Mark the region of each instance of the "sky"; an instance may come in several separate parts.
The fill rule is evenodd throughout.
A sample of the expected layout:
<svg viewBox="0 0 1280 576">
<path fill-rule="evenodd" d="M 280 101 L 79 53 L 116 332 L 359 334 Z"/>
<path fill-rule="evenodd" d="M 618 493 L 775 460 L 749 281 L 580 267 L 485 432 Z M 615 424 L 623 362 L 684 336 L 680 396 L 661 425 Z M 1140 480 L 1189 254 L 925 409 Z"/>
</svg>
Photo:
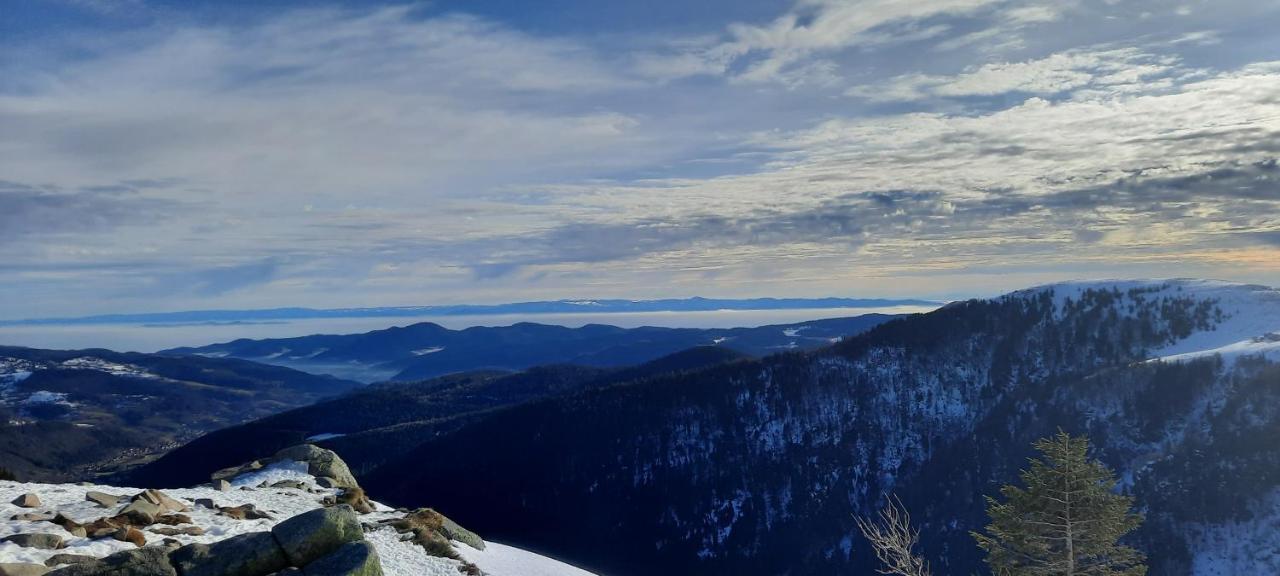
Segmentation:
<svg viewBox="0 0 1280 576">
<path fill-rule="evenodd" d="M 0 0 L 0 319 L 214 308 L 379 306 L 595 298 L 814 296 L 959 298 L 1067 279 L 1191 276 L 1280 285 L 1280 1 L 1002 0 L 597 1 L 223 2 L 136 0 Z"/>
</svg>

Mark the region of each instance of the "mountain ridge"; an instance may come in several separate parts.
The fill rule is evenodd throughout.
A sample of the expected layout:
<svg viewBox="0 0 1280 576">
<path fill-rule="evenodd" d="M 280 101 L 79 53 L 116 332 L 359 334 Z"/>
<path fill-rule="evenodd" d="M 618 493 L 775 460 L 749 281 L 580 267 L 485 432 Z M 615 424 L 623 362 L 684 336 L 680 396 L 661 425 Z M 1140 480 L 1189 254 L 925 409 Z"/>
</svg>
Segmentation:
<svg viewBox="0 0 1280 576">
<path fill-rule="evenodd" d="M 837 574 L 874 569 L 852 518 L 872 512 L 883 494 L 896 492 L 921 522 L 923 551 L 943 574 L 979 570 L 982 561 L 967 534 L 986 522 L 981 496 L 1016 478 L 1016 468 L 1029 454 L 1031 441 L 1061 428 L 1094 437 L 1098 455 L 1118 472 L 1150 517 L 1135 539 L 1151 555 L 1154 574 L 1213 574 L 1202 567 L 1212 550 L 1200 535 L 1250 521 L 1254 502 L 1267 502 L 1280 474 L 1280 457 L 1249 438 L 1275 437 L 1280 400 L 1267 392 L 1280 383 L 1280 368 L 1260 357 L 1228 365 L 1213 357 L 1174 362 L 1148 362 L 1179 342 L 1225 342 L 1251 333 L 1252 320 L 1280 315 L 1274 290 L 1238 285 L 1208 287 L 1180 280 L 1129 285 L 1094 283 L 1073 291 L 1045 288 L 955 304 L 935 312 L 898 319 L 819 351 L 781 355 L 515 406 L 429 442 L 372 473 L 365 485 L 385 501 L 412 505 L 416 493 L 442 497 L 451 516 L 517 543 L 541 547 L 609 573 Z M 1268 551 L 1280 549 L 1275 533 L 1250 533 L 1254 546 L 1231 561 L 1258 574 L 1278 569 Z M 423 471 L 411 466 L 425 457 L 441 462 Z"/>
<path fill-rule="evenodd" d="M 364 381 L 387 379 L 413 381 L 446 374 L 488 369 L 520 370 L 539 365 L 566 364 L 601 367 L 619 367 L 647 362 L 689 348 L 709 345 L 727 347 L 746 354 L 759 356 L 787 349 L 813 349 L 889 320 L 893 315 L 867 314 L 859 316 L 816 320 L 797 323 L 721 329 L 644 327 L 625 328 L 604 324 L 588 324 L 577 328 L 523 321 L 507 326 L 477 326 L 454 331 L 429 322 L 347 335 L 322 335 L 260 340 L 243 339 L 205 346 L 168 349 L 160 353 L 178 355 L 230 356 L 317 372 L 343 375 L 364 373 Z"/>
</svg>

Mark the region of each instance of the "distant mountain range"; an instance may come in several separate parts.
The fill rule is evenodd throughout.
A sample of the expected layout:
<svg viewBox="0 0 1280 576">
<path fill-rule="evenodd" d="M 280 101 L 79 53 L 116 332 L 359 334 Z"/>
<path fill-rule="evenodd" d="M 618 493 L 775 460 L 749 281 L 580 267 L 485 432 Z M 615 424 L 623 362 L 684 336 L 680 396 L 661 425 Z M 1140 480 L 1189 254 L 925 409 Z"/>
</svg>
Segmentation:
<svg viewBox="0 0 1280 576">
<path fill-rule="evenodd" d="M 97 315 L 79 317 L 0 320 L 0 325 L 137 324 L 220 324 L 327 318 L 405 317 L 493 315 L 565 314 L 586 313 L 693 312 L 725 310 L 778 310 L 860 308 L 915 307 L 935 308 L 942 302 L 915 299 L 799 298 L 713 299 L 694 297 L 686 299 L 632 300 L 621 299 L 540 301 L 487 305 L 450 305 L 319 309 L 298 307 L 248 310 L 210 310 L 150 313 Z"/>
<path fill-rule="evenodd" d="M 896 317 L 883 314 L 869 314 L 860 316 L 749 328 L 709 329 L 648 327 L 626 328 L 595 324 L 575 328 L 531 323 L 452 330 L 433 323 L 422 323 L 350 335 L 318 335 L 289 338 L 254 340 L 243 339 L 225 343 L 166 350 L 165 354 L 239 358 L 369 382 L 390 379 L 400 381 L 420 380 L 442 375 L 478 370 L 520 370 L 547 364 L 569 364 L 591 367 L 618 367 L 638 364 L 696 346 L 718 346 L 756 357 L 789 350 L 807 350 L 825 346 Z"/>
</svg>

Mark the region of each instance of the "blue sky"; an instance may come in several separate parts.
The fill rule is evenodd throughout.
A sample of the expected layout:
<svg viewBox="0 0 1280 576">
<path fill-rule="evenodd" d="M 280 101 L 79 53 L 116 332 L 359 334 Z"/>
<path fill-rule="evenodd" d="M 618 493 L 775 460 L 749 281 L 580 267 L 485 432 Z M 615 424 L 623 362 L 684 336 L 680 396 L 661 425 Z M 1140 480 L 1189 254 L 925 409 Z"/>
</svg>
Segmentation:
<svg viewBox="0 0 1280 576">
<path fill-rule="evenodd" d="M 0 19 L 0 318 L 222 307 L 403 305 L 590 297 L 909 296 L 940 298 L 986 294 L 1066 278 L 1198 276 L 1280 284 L 1280 23 L 1280 2 L 978 0 L 610 3 L 580 1 L 372 3 L 16 0 Z"/>
</svg>

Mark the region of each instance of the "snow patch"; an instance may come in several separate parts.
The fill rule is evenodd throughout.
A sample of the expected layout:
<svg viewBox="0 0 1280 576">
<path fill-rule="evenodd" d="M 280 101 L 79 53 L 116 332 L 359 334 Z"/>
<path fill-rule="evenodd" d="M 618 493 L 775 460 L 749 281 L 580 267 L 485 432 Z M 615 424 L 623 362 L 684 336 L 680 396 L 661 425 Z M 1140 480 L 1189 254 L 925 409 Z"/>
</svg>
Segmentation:
<svg viewBox="0 0 1280 576">
<path fill-rule="evenodd" d="M 1190 352 L 1157 358 L 1156 360 L 1168 362 L 1187 361 L 1217 355 L 1221 357 L 1225 364 L 1234 364 L 1236 360 L 1242 357 L 1251 357 L 1260 356 L 1272 361 L 1280 361 L 1280 332 L 1274 332 L 1265 335 L 1211 349 Z"/>
<path fill-rule="evenodd" d="M 439 352 L 444 350 L 446 347 L 432 347 L 424 349 L 414 350 L 411 353 L 416 356 L 422 356 Z"/>
<path fill-rule="evenodd" d="M 347 434 L 337 433 L 320 433 L 307 437 L 306 440 L 308 442 L 315 442 L 338 438 L 344 437 Z"/>
<path fill-rule="evenodd" d="M 809 328 L 809 326 L 799 326 L 799 327 L 784 329 L 783 333 L 786 337 L 793 338 L 798 336 L 804 330 Z"/>
<path fill-rule="evenodd" d="M 482 551 L 464 545 L 455 547 L 463 558 L 475 564 L 488 574 L 500 575 L 543 576 L 593 576 L 593 574 L 579 568 L 517 548 L 497 543 L 486 541 L 486 549 Z"/>
<path fill-rule="evenodd" d="M 68 394 L 64 393 L 45 391 L 42 390 L 31 393 L 23 402 L 23 404 L 31 405 L 40 404 L 53 404 L 72 405 L 66 399 Z"/>
<path fill-rule="evenodd" d="M 1276 489 L 1255 511 L 1253 517 L 1247 520 L 1215 525 L 1192 525 L 1188 539 L 1188 545 L 1193 557 L 1191 572 L 1192 576 L 1229 576 L 1243 574 L 1280 574 L 1280 489 Z"/>
<path fill-rule="evenodd" d="M 274 463 L 254 472 L 243 474 L 230 481 L 231 486 L 237 488 L 243 486 L 253 487 L 265 482 L 269 485 L 284 480 L 294 480 L 310 482 L 314 482 L 314 477 L 307 473 L 308 467 L 307 463 L 289 460 Z"/>
</svg>

